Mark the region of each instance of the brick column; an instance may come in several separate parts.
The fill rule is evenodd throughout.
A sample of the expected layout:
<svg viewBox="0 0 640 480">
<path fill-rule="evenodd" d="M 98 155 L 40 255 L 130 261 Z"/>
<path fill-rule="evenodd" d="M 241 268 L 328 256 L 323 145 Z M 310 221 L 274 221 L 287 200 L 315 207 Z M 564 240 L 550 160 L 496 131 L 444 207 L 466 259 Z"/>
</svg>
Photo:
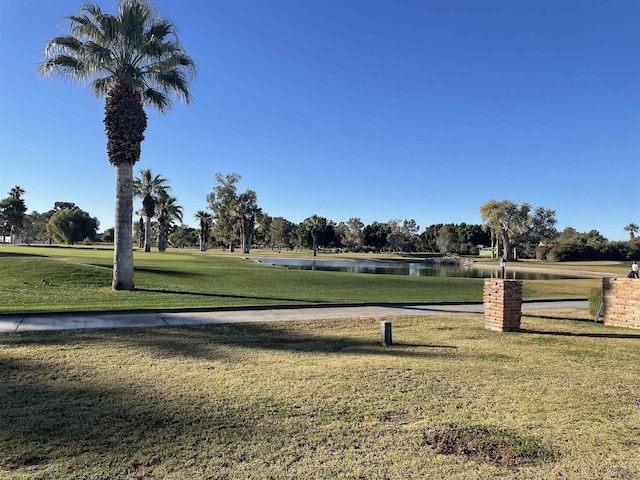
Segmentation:
<svg viewBox="0 0 640 480">
<path fill-rule="evenodd" d="M 640 280 L 636 279 L 620 278 L 603 278 L 604 325 L 632 328 L 640 328 Z"/>
<path fill-rule="evenodd" d="M 485 328 L 497 331 L 507 332 L 520 331 L 522 296 L 522 281 L 497 279 L 485 279 L 483 294 L 484 311 L 485 319 Z"/>
</svg>

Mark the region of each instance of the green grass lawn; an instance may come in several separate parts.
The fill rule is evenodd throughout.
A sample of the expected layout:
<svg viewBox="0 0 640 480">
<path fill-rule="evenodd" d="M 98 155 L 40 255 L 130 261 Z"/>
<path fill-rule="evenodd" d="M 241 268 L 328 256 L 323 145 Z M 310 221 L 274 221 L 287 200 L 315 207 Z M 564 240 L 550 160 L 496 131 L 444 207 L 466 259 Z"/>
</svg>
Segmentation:
<svg viewBox="0 0 640 480">
<path fill-rule="evenodd" d="M 640 478 L 640 332 L 596 325 L 582 312 L 542 312 L 522 317 L 522 333 L 497 333 L 484 328 L 482 315 L 447 315 L 393 317 L 394 346 L 380 346 L 380 318 L 169 328 L 14 333 L 0 336 L 0 477 L 10 479 L 64 479 L 68 478 L 249 479 L 571 479 Z"/>
<path fill-rule="evenodd" d="M 482 302 L 483 279 L 401 276 L 294 270 L 248 261 L 237 255 L 202 255 L 194 251 L 163 253 L 134 252 L 136 291 L 115 293 L 111 289 L 113 253 L 110 249 L 85 248 L 6 246 L 0 248 L 0 312 L 105 310 L 160 308 L 336 303 L 425 302 Z M 600 279 L 577 279 L 579 280 L 524 281 L 524 299 L 587 298 L 590 288 L 601 285 Z"/>
</svg>

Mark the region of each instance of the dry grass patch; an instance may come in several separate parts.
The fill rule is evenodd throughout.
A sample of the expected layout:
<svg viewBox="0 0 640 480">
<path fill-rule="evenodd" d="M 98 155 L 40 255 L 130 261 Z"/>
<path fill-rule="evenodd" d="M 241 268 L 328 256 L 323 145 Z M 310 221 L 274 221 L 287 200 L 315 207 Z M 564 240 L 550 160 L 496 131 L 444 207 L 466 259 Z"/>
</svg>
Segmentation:
<svg viewBox="0 0 640 480">
<path fill-rule="evenodd" d="M 394 346 L 380 346 L 380 319 L 371 318 L 195 327 L 9 334 L 0 337 L 0 478 L 23 478 L 314 479 L 328 478 L 567 479 L 604 478 L 613 470 L 619 479 L 640 477 L 640 384 L 640 333 L 597 325 L 578 312 L 536 312 L 523 318 L 523 333 L 502 334 L 484 329 L 482 315 L 451 315 L 392 317 Z M 432 442 L 453 430 L 466 438 L 459 450 L 489 446 L 489 451 L 502 452 L 489 462 L 484 455 L 446 455 L 424 442 L 429 434 Z"/>
</svg>

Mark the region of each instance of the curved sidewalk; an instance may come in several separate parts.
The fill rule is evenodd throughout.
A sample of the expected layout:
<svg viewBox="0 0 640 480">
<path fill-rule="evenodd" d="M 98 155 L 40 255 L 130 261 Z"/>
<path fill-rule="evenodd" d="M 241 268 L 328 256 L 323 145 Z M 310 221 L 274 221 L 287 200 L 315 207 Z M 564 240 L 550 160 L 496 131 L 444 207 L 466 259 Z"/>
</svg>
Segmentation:
<svg viewBox="0 0 640 480">
<path fill-rule="evenodd" d="M 138 327 L 221 324 L 235 323 L 361 317 L 383 317 L 401 315 L 427 315 L 453 313 L 483 313 L 483 304 L 431 304 L 310 306 L 306 306 L 223 309 L 214 309 L 206 311 L 188 311 L 97 313 L 88 312 L 68 313 L 0 315 L 0 333 L 15 332 L 74 329 L 94 329 Z M 522 311 L 548 310 L 588 309 L 588 301 L 584 300 L 523 302 Z"/>
</svg>

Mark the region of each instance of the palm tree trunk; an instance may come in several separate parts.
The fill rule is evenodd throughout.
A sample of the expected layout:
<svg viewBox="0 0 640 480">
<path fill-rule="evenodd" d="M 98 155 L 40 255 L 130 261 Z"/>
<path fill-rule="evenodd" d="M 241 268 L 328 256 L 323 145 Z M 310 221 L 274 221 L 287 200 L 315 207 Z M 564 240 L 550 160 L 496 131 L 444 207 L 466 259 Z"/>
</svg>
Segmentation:
<svg viewBox="0 0 640 480">
<path fill-rule="evenodd" d="M 133 239 L 132 231 L 133 221 L 133 166 L 128 162 L 122 162 L 116 166 L 116 196 L 114 238 L 114 258 L 113 281 L 112 286 L 113 290 L 133 290 L 134 286 Z"/>
<path fill-rule="evenodd" d="M 157 244 L 158 252 L 162 253 L 166 251 L 166 233 L 167 227 L 163 223 L 159 221 L 157 227 L 158 231 L 157 240 Z"/>
<path fill-rule="evenodd" d="M 139 223 L 139 229 L 140 227 L 138 243 L 138 248 L 144 248 L 145 238 L 145 222 L 143 218 L 141 216 Z"/>
<path fill-rule="evenodd" d="M 150 252 L 151 250 L 151 218 L 147 215 L 145 215 L 145 232 L 144 251 L 146 252 Z"/>
</svg>

